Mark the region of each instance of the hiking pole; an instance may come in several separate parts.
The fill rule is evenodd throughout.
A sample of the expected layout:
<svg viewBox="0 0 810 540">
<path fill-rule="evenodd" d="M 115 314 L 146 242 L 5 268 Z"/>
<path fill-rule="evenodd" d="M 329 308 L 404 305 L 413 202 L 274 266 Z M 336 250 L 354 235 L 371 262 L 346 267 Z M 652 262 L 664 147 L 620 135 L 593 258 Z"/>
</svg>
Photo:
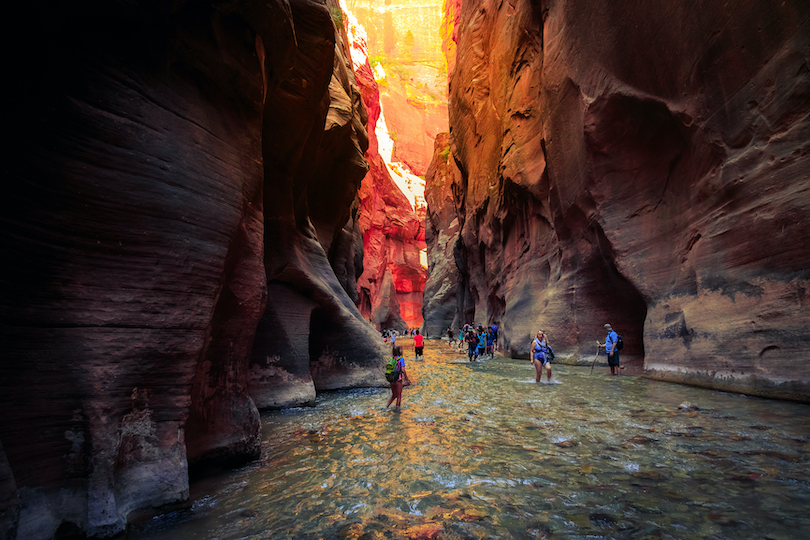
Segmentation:
<svg viewBox="0 0 810 540">
<path fill-rule="evenodd" d="M 598 345 L 597 348 L 597 352 L 593 359 L 592 368 L 590 373 L 592 375 L 595 364 L 596 359 L 597 359 L 600 347 Z"/>
</svg>

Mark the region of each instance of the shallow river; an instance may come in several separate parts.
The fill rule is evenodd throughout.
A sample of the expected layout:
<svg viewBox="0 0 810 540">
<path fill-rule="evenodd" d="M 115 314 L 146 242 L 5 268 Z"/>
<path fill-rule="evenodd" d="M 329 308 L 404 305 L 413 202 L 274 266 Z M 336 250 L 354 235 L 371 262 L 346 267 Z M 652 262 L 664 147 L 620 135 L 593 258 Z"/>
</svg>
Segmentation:
<svg viewBox="0 0 810 540">
<path fill-rule="evenodd" d="M 193 483 L 190 508 L 156 517 L 132 530 L 129 537 L 137 540 L 323 538 L 431 538 L 454 539 L 505 538 L 671 538 L 675 539 L 810 538 L 810 406 L 748 397 L 624 376 L 610 378 L 605 367 L 553 366 L 557 384 L 534 384 L 534 369 L 528 362 L 499 357 L 472 364 L 447 346 L 428 341 L 423 363 L 405 357 L 414 385 L 404 390 L 402 411 L 383 410 L 391 391 L 382 388 L 321 395 L 316 407 L 263 414 L 263 458 L 243 468 Z M 695 405 L 698 411 L 678 409 L 685 401 Z"/>
</svg>

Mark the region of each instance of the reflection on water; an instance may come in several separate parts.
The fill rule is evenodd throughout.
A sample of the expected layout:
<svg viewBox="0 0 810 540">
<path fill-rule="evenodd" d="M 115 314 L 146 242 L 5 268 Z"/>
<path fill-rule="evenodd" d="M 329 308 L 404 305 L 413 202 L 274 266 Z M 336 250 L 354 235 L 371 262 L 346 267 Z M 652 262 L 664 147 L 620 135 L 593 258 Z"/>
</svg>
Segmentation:
<svg viewBox="0 0 810 540">
<path fill-rule="evenodd" d="M 130 532 L 133 539 L 386 538 L 771 538 L 806 538 L 810 536 L 810 406 L 747 397 L 629 377 L 608 377 L 605 367 L 590 374 L 590 368 L 555 366 L 554 373 L 560 384 L 534 384 L 534 369 L 528 362 L 498 357 L 471 365 L 444 345 L 427 342 L 425 362 L 408 361 L 407 368 L 417 385 L 404 389 L 402 412 L 382 410 L 390 394 L 387 388 L 321 395 L 317 407 L 265 414 L 262 459 L 232 473 L 192 484 L 190 509 L 158 517 Z M 700 410 L 678 409 L 686 401 Z"/>
</svg>

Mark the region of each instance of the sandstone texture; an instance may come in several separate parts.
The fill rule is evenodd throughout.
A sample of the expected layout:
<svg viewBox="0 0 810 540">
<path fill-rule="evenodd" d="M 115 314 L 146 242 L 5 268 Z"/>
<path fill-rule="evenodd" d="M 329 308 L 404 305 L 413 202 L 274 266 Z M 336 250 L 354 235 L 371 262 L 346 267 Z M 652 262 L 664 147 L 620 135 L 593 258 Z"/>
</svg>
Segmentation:
<svg viewBox="0 0 810 540">
<path fill-rule="evenodd" d="M 222 2 L 114 2 L 70 4 L 43 2 L 25 8 L 8 35 L 12 43 L 28 43 L 6 63 L 13 82 L 7 127 L 12 134 L 3 168 L 8 188 L 2 203 L 0 329 L 4 346 L 0 375 L 0 537 L 42 539 L 77 532 L 107 538 L 123 531 L 131 513 L 188 498 L 189 469 L 253 459 L 259 452 L 259 408 L 309 402 L 318 390 L 382 384 L 383 353 L 376 331 L 362 317 L 354 302 L 362 245 L 357 236 L 358 187 L 367 170 L 365 110 L 348 61 L 346 40 L 332 3 L 238 0 Z"/>
<path fill-rule="evenodd" d="M 449 326 L 459 316 L 466 322 L 502 322 L 502 346 L 513 355 L 526 354 L 531 335 L 542 326 L 558 350 L 573 361 L 593 355 L 607 321 L 625 337 L 625 361 L 645 369 L 648 376 L 787 399 L 810 400 L 810 319 L 806 295 L 810 264 L 810 156 L 810 48 L 810 4 L 796 0 L 779 3 L 752 1 L 730 7 L 685 0 L 665 3 L 564 1 L 503 3 L 475 0 L 448 7 L 457 52 L 450 85 L 451 154 L 460 172 L 450 187 L 458 219 L 457 256 L 443 262 L 456 267 L 473 307 L 461 303 L 466 312 L 424 317 Z M 427 229 L 439 230 L 450 217 L 441 215 Z M 443 270 L 451 288 L 454 270 Z M 433 197 L 448 199 L 447 189 Z"/>
<path fill-rule="evenodd" d="M 467 313 L 466 306 L 468 288 L 464 279 L 465 274 L 462 270 L 466 268 L 463 260 L 455 260 L 464 252 L 459 242 L 460 224 L 453 188 L 461 182 L 460 173 L 451 154 L 449 133 L 441 133 L 435 139 L 434 157 L 427 172 L 425 197 L 427 204 L 425 237 L 428 254 L 428 277 L 424 288 L 423 305 L 424 320 L 423 331 L 425 336 L 433 338 L 445 336 L 448 327 L 456 331 L 467 321 L 467 314 L 474 318 L 474 313 Z"/>
<path fill-rule="evenodd" d="M 410 202 L 394 181 L 385 162 L 380 154 L 375 127 L 381 113 L 380 89 L 374 77 L 368 58 L 367 42 L 360 27 L 350 27 L 355 75 L 368 116 L 367 125 L 369 144 L 365 156 L 370 167 L 360 187 L 357 227 L 363 241 L 362 272 L 357 280 L 357 301 L 361 312 L 378 330 L 393 329 L 403 332 L 408 329 L 422 326 L 422 298 L 428 270 L 421 265 L 420 251 L 425 250 L 425 208 L 412 208 Z"/>
<path fill-rule="evenodd" d="M 433 153 L 433 141 L 438 133 L 446 132 L 448 128 L 447 95 L 447 71 L 442 50 L 442 2 L 435 0 L 354 0 L 348 4 L 367 37 L 367 55 L 373 58 L 372 66 L 383 68 L 384 76 L 378 88 L 388 130 L 394 142 L 393 161 L 404 163 L 417 176 L 424 177 Z"/>
<path fill-rule="evenodd" d="M 392 82 L 381 93 L 380 99 L 389 131 L 394 139 L 393 160 L 403 162 L 416 176 L 425 176 L 433 155 L 433 147 L 436 136 L 448 130 L 448 110 L 445 102 L 415 100 L 409 97 L 403 87 Z"/>
</svg>

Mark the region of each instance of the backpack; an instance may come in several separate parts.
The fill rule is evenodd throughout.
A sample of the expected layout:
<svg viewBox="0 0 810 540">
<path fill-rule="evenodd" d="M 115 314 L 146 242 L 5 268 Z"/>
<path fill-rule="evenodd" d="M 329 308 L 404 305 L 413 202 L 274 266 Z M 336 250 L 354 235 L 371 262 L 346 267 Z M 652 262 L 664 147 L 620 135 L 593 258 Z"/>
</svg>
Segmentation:
<svg viewBox="0 0 810 540">
<path fill-rule="evenodd" d="M 623 340 L 622 336 L 617 333 L 617 337 L 615 351 L 621 351 L 623 347 Z"/>
<path fill-rule="evenodd" d="M 399 358 L 391 357 L 387 363 L 385 369 L 385 376 L 388 382 L 394 382 L 399 378 L 401 371 L 398 367 L 399 362 Z"/>
</svg>

